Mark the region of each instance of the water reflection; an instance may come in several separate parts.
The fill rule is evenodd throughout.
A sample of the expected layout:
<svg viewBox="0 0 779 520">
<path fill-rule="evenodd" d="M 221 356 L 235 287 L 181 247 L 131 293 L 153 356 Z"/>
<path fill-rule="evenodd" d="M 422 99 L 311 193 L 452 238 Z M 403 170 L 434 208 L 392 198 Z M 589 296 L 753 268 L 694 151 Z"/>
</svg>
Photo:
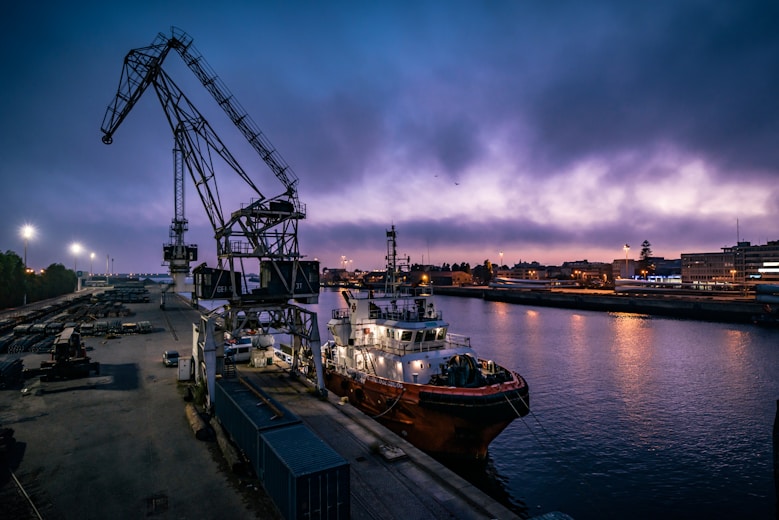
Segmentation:
<svg viewBox="0 0 779 520">
<path fill-rule="evenodd" d="M 779 394 L 779 333 L 747 326 L 677 320 L 628 314 L 612 314 L 514 305 L 473 299 L 438 296 L 438 304 L 453 331 L 469 336 L 479 353 L 521 373 L 528 381 L 531 394 L 531 415 L 513 422 L 490 446 L 488 468 L 464 476 L 523 517 L 558 510 L 581 520 L 600 518 L 767 518 L 775 516 L 770 435 Z M 329 319 L 329 309 L 343 305 L 340 296 L 327 303 L 323 293 L 320 305 L 320 326 Z"/>
</svg>

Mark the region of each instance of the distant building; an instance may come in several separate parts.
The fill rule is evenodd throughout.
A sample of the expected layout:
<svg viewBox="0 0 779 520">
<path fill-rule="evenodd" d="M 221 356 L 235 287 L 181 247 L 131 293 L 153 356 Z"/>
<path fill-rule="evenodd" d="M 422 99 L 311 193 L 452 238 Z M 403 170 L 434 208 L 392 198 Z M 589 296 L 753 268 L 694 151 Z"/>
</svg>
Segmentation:
<svg viewBox="0 0 779 520">
<path fill-rule="evenodd" d="M 681 256 L 681 264 L 682 283 L 697 283 L 736 282 L 734 262 L 734 255 L 730 252 L 722 252 L 718 253 L 683 253 Z"/>
<path fill-rule="evenodd" d="M 511 269 L 500 269 L 495 272 L 495 276 L 507 278 L 530 280 L 541 280 L 547 278 L 547 272 L 546 267 L 536 262 L 523 262 L 515 264 Z"/>
<path fill-rule="evenodd" d="M 338 268 L 323 268 L 320 279 L 320 283 L 327 285 L 343 285 L 349 280 L 350 276 L 346 269 Z"/>
<path fill-rule="evenodd" d="M 636 270 L 636 262 L 631 259 L 614 259 L 611 264 L 612 272 L 612 279 L 628 279 L 634 277 Z"/>
<path fill-rule="evenodd" d="M 761 283 L 779 283 L 779 241 L 770 241 L 763 245 L 753 245 L 747 241 L 742 241 L 731 247 L 724 247 L 720 253 L 690 253 L 682 254 L 682 282 L 687 283 L 703 283 L 726 282 L 742 284 L 749 286 Z"/>
<path fill-rule="evenodd" d="M 430 283 L 434 286 L 456 286 L 469 285 L 473 284 L 473 276 L 469 273 L 461 271 L 428 271 L 416 270 L 410 272 L 408 276 L 409 283 L 416 284 L 421 284 Z"/>
<path fill-rule="evenodd" d="M 665 278 L 677 277 L 681 276 L 681 259 L 668 260 L 663 257 L 651 257 L 649 259 L 654 266 L 653 275 Z"/>
<path fill-rule="evenodd" d="M 612 276 L 612 265 L 607 263 L 599 262 L 589 262 L 587 259 L 570 262 L 564 262 L 561 267 L 561 273 L 566 277 L 579 281 L 584 285 L 599 284 L 606 284 Z"/>
<path fill-rule="evenodd" d="M 733 248 L 723 248 L 723 254 L 732 254 L 735 271 L 734 275 L 735 279 L 749 285 L 760 283 L 779 283 L 779 241 L 769 241 L 764 245 L 753 245 L 749 242 L 740 242 Z"/>
</svg>

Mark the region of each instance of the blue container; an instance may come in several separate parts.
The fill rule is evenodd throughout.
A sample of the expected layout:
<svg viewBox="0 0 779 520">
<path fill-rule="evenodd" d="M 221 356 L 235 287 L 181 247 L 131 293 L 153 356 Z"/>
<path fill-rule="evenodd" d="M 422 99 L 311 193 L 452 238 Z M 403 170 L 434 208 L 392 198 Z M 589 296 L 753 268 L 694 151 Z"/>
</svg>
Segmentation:
<svg viewBox="0 0 779 520">
<path fill-rule="evenodd" d="M 276 428 L 281 428 L 301 422 L 299 418 L 290 412 L 254 385 L 246 385 L 237 380 L 229 380 L 223 379 L 216 381 L 214 396 L 214 405 L 215 415 L 235 443 L 249 460 L 256 473 L 260 475 L 259 459 L 261 455 L 259 449 L 259 432 Z"/>
<path fill-rule="evenodd" d="M 290 519 L 323 520 L 350 519 L 350 466 L 340 455 L 303 425 L 299 424 L 280 429 L 268 430 L 261 433 L 261 457 L 263 486 L 285 518 Z"/>
</svg>

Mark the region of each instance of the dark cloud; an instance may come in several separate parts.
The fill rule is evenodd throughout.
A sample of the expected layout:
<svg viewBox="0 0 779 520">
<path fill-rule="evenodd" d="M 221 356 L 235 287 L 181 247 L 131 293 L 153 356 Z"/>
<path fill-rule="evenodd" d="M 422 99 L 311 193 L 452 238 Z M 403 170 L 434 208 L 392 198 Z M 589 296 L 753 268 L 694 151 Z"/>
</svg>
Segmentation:
<svg viewBox="0 0 779 520">
<path fill-rule="evenodd" d="M 548 161 L 570 163 L 585 157 L 643 148 L 654 144 L 671 143 L 693 155 L 702 155 L 723 169 L 762 170 L 775 167 L 779 154 L 775 139 L 779 131 L 779 122 L 770 106 L 779 82 L 779 33 L 775 27 L 779 6 L 771 2 L 705 3 L 661 3 L 612 5 L 606 17 L 591 21 L 592 29 L 561 36 L 563 44 L 555 58 L 556 66 L 536 87 L 526 105 L 529 128 L 535 133 L 534 144 L 538 154 Z"/>
<path fill-rule="evenodd" d="M 0 81 L 0 175 L 4 196 L 0 249 L 20 249 L 18 227 L 29 219 L 42 230 L 36 249 L 58 260 L 70 241 L 78 240 L 155 269 L 172 214 L 172 134 L 153 91 L 147 92 L 117 133 L 111 148 L 99 142 L 104 110 L 116 90 L 123 57 L 130 49 L 148 45 L 158 32 L 168 32 L 172 20 L 193 37 L 198 48 L 299 178 L 301 200 L 315 210 L 301 226 L 301 245 L 306 255 L 335 259 L 358 252 L 381 263 L 385 253 L 384 230 L 395 220 L 407 251 L 459 250 L 479 261 L 500 248 L 577 255 L 578 250 L 618 255 L 622 243 L 649 240 L 659 254 L 714 249 L 734 242 L 736 217 L 747 240 L 773 240 L 772 217 L 742 201 L 716 215 L 636 207 L 638 195 L 658 182 L 679 179 L 681 166 L 695 161 L 724 186 L 771 190 L 767 212 L 779 209 L 779 190 L 770 187 L 779 163 L 779 119 L 775 99 L 779 86 L 779 4 L 770 1 L 712 2 L 687 0 L 651 2 L 448 2 L 446 7 L 430 4 L 304 3 L 267 8 L 243 3 L 206 7 L 184 2 L 161 5 L 143 1 L 126 8 L 95 2 L 38 9 L 14 4 L 0 21 L 0 65 L 6 73 Z M 512 184 L 532 186 L 555 178 L 562 200 L 576 188 L 571 172 L 585 163 L 600 167 L 598 182 L 621 193 L 595 215 L 544 221 L 555 212 L 531 199 L 490 201 L 488 205 L 514 212 L 496 217 L 463 207 L 459 218 L 429 214 L 415 221 L 393 206 L 420 176 L 441 181 L 428 193 L 413 194 L 423 205 L 426 197 L 452 196 L 451 207 L 469 202 L 443 189 L 476 174 L 482 183 L 502 182 L 505 196 L 521 197 Z M 276 195 L 281 186 L 177 56 L 171 56 L 165 66 L 267 195 Z M 188 178 L 186 207 L 193 239 L 204 254 L 216 248 L 201 204 Z M 248 201 L 249 193 L 233 174 L 219 171 L 218 181 L 226 212 Z M 387 174 L 398 177 L 391 192 L 382 193 L 368 224 L 350 216 Z M 316 206 L 323 199 L 338 200 L 337 207 Z M 692 187 L 681 185 L 676 195 L 681 201 Z M 348 188 L 367 185 L 363 198 Z"/>
</svg>

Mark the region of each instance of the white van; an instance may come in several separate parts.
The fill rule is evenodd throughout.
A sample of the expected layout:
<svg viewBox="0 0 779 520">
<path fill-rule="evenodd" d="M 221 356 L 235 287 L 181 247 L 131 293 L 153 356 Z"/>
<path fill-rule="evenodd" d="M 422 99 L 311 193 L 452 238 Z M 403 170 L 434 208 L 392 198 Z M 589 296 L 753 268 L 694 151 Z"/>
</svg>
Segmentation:
<svg viewBox="0 0 779 520">
<path fill-rule="evenodd" d="M 235 363 L 249 362 L 251 358 L 251 353 L 253 346 L 251 337 L 241 337 L 237 343 L 226 345 L 224 351 L 225 358 L 230 358 Z"/>
</svg>

